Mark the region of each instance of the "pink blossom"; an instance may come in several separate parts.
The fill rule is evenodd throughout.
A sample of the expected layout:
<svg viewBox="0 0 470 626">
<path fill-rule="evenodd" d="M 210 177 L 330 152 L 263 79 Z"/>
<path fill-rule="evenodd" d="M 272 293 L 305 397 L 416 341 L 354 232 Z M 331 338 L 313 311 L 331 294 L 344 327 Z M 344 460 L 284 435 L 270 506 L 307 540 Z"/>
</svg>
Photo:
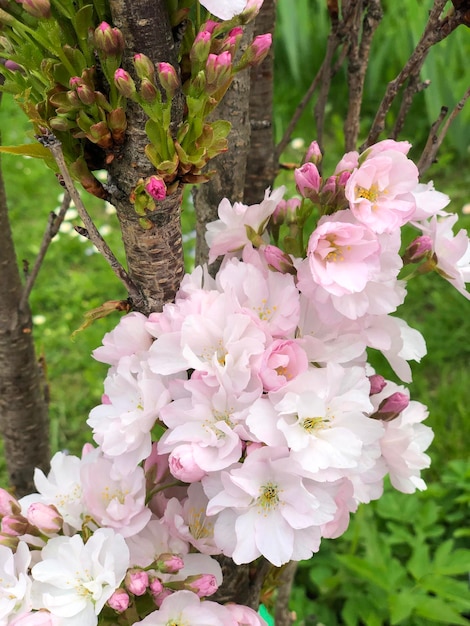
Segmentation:
<svg viewBox="0 0 470 626">
<path fill-rule="evenodd" d="M 320 189 L 321 182 L 321 178 L 316 165 L 312 162 L 308 161 L 299 168 L 295 169 L 294 173 L 296 185 L 299 192 L 303 197 L 315 199 Z"/>
<path fill-rule="evenodd" d="M 108 604 L 111 608 L 120 613 L 124 612 L 128 607 L 130 602 L 130 598 L 127 592 L 124 589 L 120 588 L 114 592 L 108 600 Z"/>
<path fill-rule="evenodd" d="M 418 184 L 416 188 L 412 192 L 416 202 L 416 209 L 413 218 L 414 222 L 427 219 L 435 215 L 439 215 L 443 216 L 448 214 L 443 209 L 449 204 L 450 198 L 445 194 L 435 190 L 433 182 L 431 181 L 426 184 Z"/>
<path fill-rule="evenodd" d="M 136 596 L 140 596 L 146 593 L 147 589 L 149 586 L 149 577 L 146 571 L 142 570 L 128 570 L 125 580 L 125 585 L 128 591 Z"/>
<path fill-rule="evenodd" d="M 206 240 L 210 249 L 209 254 L 209 263 L 211 263 L 220 255 L 241 250 L 249 241 L 247 234 L 247 226 L 260 235 L 263 233 L 269 218 L 274 212 L 285 191 L 285 187 L 281 187 L 270 193 L 269 188 L 266 192 L 262 203 L 249 206 L 236 202 L 232 205 L 227 199 L 222 199 L 218 209 L 219 219 L 207 225 Z"/>
<path fill-rule="evenodd" d="M 88 512 L 98 525 L 112 528 L 125 537 L 132 536 L 144 528 L 151 516 L 151 510 L 145 505 L 146 491 L 145 476 L 142 467 L 137 467 L 130 473 L 121 478 L 117 478 L 113 474 L 113 461 L 96 454 L 88 455 L 84 458 L 80 472 L 83 491 L 83 498 L 86 504 Z"/>
<path fill-rule="evenodd" d="M 223 606 L 217 603 L 209 601 L 201 601 L 198 596 L 190 591 L 183 590 L 167 595 L 163 600 L 158 610 L 150 614 L 142 620 L 132 626 L 167 626 L 170 624 L 189 624 L 192 626 L 237 626 L 229 611 Z"/>
<path fill-rule="evenodd" d="M 9 492 L 2 488 L 0 488 L 0 517 L 7 515 L 15 514 L 20 512 L 21 508 L 18 502 Z"/>
<path fill-rule="evenodd" d="M 138 312 L 133 312 L 122 317 L 117 325 L 112 331 L 105 334 L 102 343 L 103 345 L 93 351 L 93 357 L 97 360 L 112 365 L 117 365 L 120 359 L 124 356 L 129 356 L 147 351 L 154 339 L 147 330 L 145 326 L 149 318 Z"/>
<path fill-rule="evenodd" d="M 184 482 L 191 483 L 200 480 L 206 473 L 197 463 L 194 458 L 194 450 L 192 444 L 183 444 L 175 447 L 169 457 L 169 465 L 172 475 L 176 478 Z"/>
<path fill-rule="evenodd" d="M 190 579 L 189 586 L 189 590 L 194 592 L 201 598 L 210 596 L 214 594 L 218 589 L 218 585 L 215 576 L 212 574 L 202 574 L 199 576 L 191 577 L 194 579 Z"/>
<path fill-rule="evenodd" d="M 149 177 L 145 185 L 145 189 L 152 198 L 157 201 L 161 200 L 165 198 L 167 193 L 166 186 L 162 178 L 158 176 L 154 175 Z"/>
<path fill-rule="evenodd" d="M 307 253 L 308 260 L 313 280 L 331 294 L 339 296 L 347 293 L 362 292 L 369 281 L 377 277 L 380 266 L 379 256 L 380 252 L 379 241 L 372 231 L 360 223 L 356 222 L 349 211 L 342 211 L 321 219 L 309 239 Z"/>
<path fill-rule="evenodd" d="M 220 477 L 207 477 L 203 479 L 203 486 L 210 499 L 207 510 L 209 515 L 217 515 L 214 532 L 216 542 L 227 556 L 231 556 L 237 564 L 250 562 L 262 555 L 275 565 L 280 566 L 288 561 L 309 558 L 319 547 L 321 533 L 319 526 L 333 518 L 336 507 L 330 495 L 318 485 L 303 477 L 301 468 L 289 455 L 288 449 L 268 446 L 255 451 L 247 457 L 242 465 L 221 473 Z"/>
<path fill-rule="evenodd" d="M 308 358 L 305 352 L 296 340 L 285 340 L 277 339 L 269 346 L 264 354 L 261 362 L 259 375 L 265 391 L 274 391 L 282 387 L 290 380 L 291 380 L 308 369 Z"/>
<path fill-rule="evenodd" d="M 433 244 L 433 250 L 436 261 L 436 271 L 447 280 L 463 295 L 470 300 L 470 294 L 467 290 L 465 283 L 470 282 L 470 241 L 466 231 L 462 228 L 455 236 L 452 229 L 458 218 L 456 214 L 439 219 L 435 216 L 431 218 L 429 225 L 423 226 L 423 232 L 431 237 Z"/>
<path fill-rule="evenodd" d="M 384 150 L 368 154 L 366 159 L 360 163 L 359 167 L 353 171 L 345 187 L 345 194 L 352 212 L 356 219 L 377 233 L 390 232 L 399 228 L 404 224 L 412 219 L 416 208 L 416 202 L 412 192 L 418 184 L 418 170 L 415 164 L 400 151 L 394 150 Z"/>
<path fill-rule="evenodd" d="M 237 626 L 267 626 L 265 621 L 257 612 L 250 608 L 246 606 L 230 603 L 224 605 L 230 612 L 235 620 Z"/>
<path fill-rule="evenodd" d="M 63 519 L 57 509 L 54 505 L 47 505 L 41 502 L 31 503 L 28 509 L 26 515 L 29 522 L 43 533 L 50 534 L 58 533 L 62 529 L 63 523 Z"/>
<path fill-rule="evenodd" d="M 8 626 L 60 626 L 60 619 L 45 610 L 41 610 L 39 611 L 33 611 L 21 614 L 12 620 L 8 622 Z"/>
<path fill-rule="evenodd" d="M 425 452 L 434 437 L 431 428 L 420 423 L 429 415 L 426 407 L 417 401 L 410 401 L 408 407 L 404 409 L 397 419 L 384 423 L 385 432 L 381 440 L 381 448 L 383 457 L 386 463 L 392 484 L 397 489 L 405 493 L 413 493 L 417 489 L 422 490 L 426 489 L 426 484 L 420 476 L 421 470 L 430 466 L 430 458 Z M 382 394 L 390 394 L 389 386 Z"/>
</svg>

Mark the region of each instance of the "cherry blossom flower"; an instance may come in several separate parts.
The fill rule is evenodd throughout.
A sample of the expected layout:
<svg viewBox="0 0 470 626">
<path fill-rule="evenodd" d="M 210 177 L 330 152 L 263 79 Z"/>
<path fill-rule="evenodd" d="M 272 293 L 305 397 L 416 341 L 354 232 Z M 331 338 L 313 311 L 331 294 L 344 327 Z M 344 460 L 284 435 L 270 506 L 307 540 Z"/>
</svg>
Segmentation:
<svg viewBox="0 0 470 626">
<path fill-rule="evenodd" d="M 207 510 L 208 515 L 217 515 L 214 530 L 215 539 L 225 555 L 231 556 L 237 564 L 251 562 L 263 554 L 273 565 L 280 566 L 288 561 L 309 558 L 319 547 L 321 535 L 320 525 L 333 519 L 336 507 L 329 493 L 319 485 L 305 478 L 301 468 L 290 456 L 288 448 L 268 446 L 253 451 L 242 464 L 229 471 L 223 471 L 219 478 L 205 477 L 202 482 L 209 499 Z"/>
<path fill-rule="evenodd" d="M 399 228 L 413 217 L 416 207 L 416 202 L 412 192 L 416 189 L 418 182 L 418 170 L 415 164 L 400 151 L 395 149 L 371 152 L 366 157 L 352 173 L 345 187 L 345 196 L 356 219 L 378 233 L 391 232 Z"/>
<path fill-rule="evenodd" d="M 102 528 L 95 531 L 85 544 L 79 535 L 68 537 L 53 537 L 42 550 L 42 560 L 32 568 L 34 608 L 46 608 L 54 615 L 67 620 L 68 626 L 95 626 L 98 622 L 98 616 L 106 602 L 121 583 L 129 565 L 129 552 L 123 537 L 109 529 Z"/>
<path fill-rule="evenodd" d="M 458 218 L 456 214 L 439 219 L 435 216 L 431 218 L 429 224 L 423 226 L 423 232 L 431 237 L 433 244 L 433 250 L 436 260 L 436 271 L 447 280 L 463 295 L 470 300 L 470 294 L 467 290 L 465 283 L 470 282 L 470 241 L 466 231 L 462 228 L 455 236 L 452 229 Z"/>
<path fill-rule="evenodd" d="M 227 199 L 223 199 L 219 205 L 218 210 L 219 219 L 207 225 L 206 240 L 209 247 L 209 263 L 213 262 L 220 255 L 241 250 L 249 241 L 247 234 L 247 226 L 258 234 L 263 231 L 269 218 L 273 214 L 285 191 L 285 187 L 280 187 L 272 192 L 268 189 L 265 194 L 264 199 L 261 203 L 249 206 L 236 202 L 232 205 Z"/>
<path fill-rule="evenodd" d="M 26 542 L 20 541 L 15 553 L 9 548 L 0 544 L 0 624 L 5 625 L 10 623 L 9 618 L 27 611 L 31 608 L 30 594 L 31 586 L 31 581 L 28 575 L 28 569 L 31 559 L 31 555 Z"/>
<path fill-rule="evenodd" d="M 174 593 L 165 597 L 158 611 L 151 613 L 141 621 L 134 623 L 134 626 L 167 626 L 170 624 L 191 624 L 191 626 L 238 626 L 230 611 L 221 605 L 214 602 L 208 601 L 201 602 L 200 598 L 193 592 L 183 590 Z"/>
</svg>

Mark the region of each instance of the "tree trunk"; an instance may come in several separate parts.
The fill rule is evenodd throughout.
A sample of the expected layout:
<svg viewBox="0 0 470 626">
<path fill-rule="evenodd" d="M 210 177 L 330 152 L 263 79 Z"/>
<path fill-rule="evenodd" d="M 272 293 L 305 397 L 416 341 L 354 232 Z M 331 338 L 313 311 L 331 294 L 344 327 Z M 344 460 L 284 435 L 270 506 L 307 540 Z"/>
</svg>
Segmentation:
<svg viewBox="0 0 470 626">
<path fill-rule="evenodd" d="M 196 265 L 203 264 L 208 260 L 208 249 L 205 239 L 206 224 L 217 219 L 217 211 L 220 201 L 225 197 L 229 198 L 231 202 L 241 202 L 243 198 L 247 159 L 250 143 L 249 103 L 250 89 L 250 73 L 245 70 L 236 75 L 232 84 L 221 102 L 212 114 L 211 119 L 219 119 L 231 121 L 232 126 L 228 139 L 229 150 L 213 159 L 209 164 L 207 169 L 215 172 L 210 181 L 195 188 L 193 194 L 196 213 L 196 248 L 195 261 Z M 252 39 L 254 27 L 252 22 L 246 27 L 238 55 L 240 56 Z"/>
<path fill-rule="evenodd" d="M 277 171 L 277 165 L 274 158 L 275 153 L 273 123 L 273 101 L 274 51 L 272 46 L 270 52 L 261 65 L 251 69 L 250 86 L 249 112 L 251 135 L 247 161 L 244 194 L 244 202 L 249 205 L 258 203 L 263 199 L 266 188 L 272 187 Z M 276 18 L 276 0 L 265 0 L 255 23 L 255 35 L 270 33 L 274 34 Z"/>
<path fill-rule="evenodd" d="M 147 216 L 150 227 L 145 230 L 139 223 L 139 218 L 129 198 L 139 179 L 145 178 L 154 173 L 154 168 L 143 153 L 148 140 L 145 134 L 146 114 L 134 103 L 129 101 L 127 114 L 128 124 L 125 143 L 120 154 L 110 165 L 110 196 L 119 218 L 130 277 L 142 293 L 142 301 L 133 303 L 135 309 L 147 314 L 152 311 L 161 310 L 163 304 L 172 300 L 184 273 L 183 250 L 181 234 L 180 217 L 182 198 L 182 187 L 157 204 L 157 209 Z M 167 62 L 178 68 L 177 56 L 164 0 L 110 0 L 113 22 L 123 33 L 126 44 L 123 61 L 124 68 L 135 78 L 132 60 L 134 55 L 139 52 L 149 57 L 154 63 Z M 172 114 L 172 124 L 177 127 L 183 116 L 183 96 L 181 92 L 175 99 Z"/>
<path fill-rule="evenodd" d="M 48 410 L 44 377 L 36 359 L 32 335 L 32 325 L 31 312 L 27 306 L 20 310 L 20 303 L 23 289 L 17 263 L 8 216 L 5 190 L 0 168 L 0 369 L 0 428 L 4 441 L 6 462 L 11 486 L 15 488 L 16 495 L 21 496 L 34 491 L 33 474 L 35 466 L 47 471 L 49 464 L 50 456 L 48 430 Z"/>
</svg>

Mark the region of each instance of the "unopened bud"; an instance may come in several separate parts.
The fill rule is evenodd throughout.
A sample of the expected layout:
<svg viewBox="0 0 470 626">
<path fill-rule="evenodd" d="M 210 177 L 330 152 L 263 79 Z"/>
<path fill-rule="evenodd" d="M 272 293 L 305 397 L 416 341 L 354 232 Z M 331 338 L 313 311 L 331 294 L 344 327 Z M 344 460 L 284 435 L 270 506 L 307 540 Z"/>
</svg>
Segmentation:
<svg viewBox="0 0 470 626">
<path fill-rule="evenodd" d="M 184 567 L 184 563 L 183 559 L 179 556 L 174 554 L 165 553 L 160 555 L 156 561 L 157 567 L 158 570 L 163 573 L 175 574 Z"/>
<path fill-rule="evenodd" d="M 135 54 L 133 60 L 135 69 L 138 77 L 141 79 L 145 78 L 151 80 L 153 83 L 155 76 L 155 66 L 153 62 L 145 55 L 141 53 Z"/>
<path fill-rule="evenodd" d="M 384 389 L 387 383 L 382 375 L 374 374 L 368 377 L 370 382 L 370 396 L 375 395 L 379 393 Z"/>
<path fill-rule="evenodd" d="M 299 168 L 295 169 L 294 174 L 297 189 L 304 198 L 316 199 L 318 193 L 321 185 L 321 177 L 315 164 L 311 162 L 307 162 Z"/>
<path fill-rule="evenodd" d="M 2 488 L 0 488 L 0 517 L 7 515 L 15 515 L 21 512 L 21 508 L 17 500 L 9 492 Z"/>
<path fill-rule="evenodd" d="M 116 70 L 114 77 L 114 81 L 119 93 L 125 97 L 130 98 L 135 95 L 136 89 L 134 81 L 128 72 L 121 68 Z"/>
<path fill-rule="evenodd" d="M 388 422 L 398 417 L 403 410 L 406 409 L 409 404 L 409 398 L 406 394 L 399 392 L 395 392 L 381 402 L 376 412 L 369 417 Z"/>
<path fill-rule="evenodd" d="M 25 534 L 31 530 L 31 526 L 26 518 L 20 514 L 15 515 L 6 515 L 2 518 L 1 523 L 1 532 L 6 535 L 15 536 L 20 536 Z"/>
<path fill-rule="evenodd" d="M 119 57 L 122 53 L 125 47 L 124 38 L 121 31 L 118 28 L 112 27 L 106 22 L 102 22 L 94 31 L 94 42 L 96 47 L 99 51 L 103 52 L 105 56 L 115 57 Z"/>
<path fill-rule="evenodd" d="M 260 249 L 270 269 L 277 271 L 284 274 L 296 274 L 296 270 L 289 255 L 274 245 L 266 245 Z"/>
<path fill-rule="evenodd" d="M 271 217 L 273 224 L 279 226 L 285 223 L 289 225 L 290 224 L 296 221 L 297 213 L 302 201 L 298 198 L 291 198 L 288 200 L 281 200 L 276 207 L 276 208 Z"/>
<path fill-rule="evenodd" d="M 203 68 L 208 58 L 211 47 L 211 33 L 205 30 L 203 30 L 198 33 L 190 50 L 190 57 L 191 67 L 193 71 L 193 74 Z"/>
<path fill-rule="evenodd" d="M 220 49 L 217 51 L 220 53 L 224 51 L 229 51 L 233 57 L 234 57 L 239 45 L 243 35 L 243 29 L 240 27 L 235 27 L 230 31 L 222 42 Z"/>
<path fill-rule="evenodd" d="M 171 99 L 175 93 L 179 86 L 180 82 L 178 76 L 174 67 L 168 63 L 162 62 L 158 64 L 158 77 L 161 85 L 167 94 L 167 96 Z"/>
<path fill-rule="evenodd" d="M 21 4 L 26 12 L 35 17 L 40 19 L 45 18 L 47 19 L 51 17 L 51 8 L 49 0 L 15 0 Z"/>
<path fill-rule="evenodd" d="M 11 549 L 13 551 L 15 551 L 18 545 L 20 540 L 18 536 L 14 536 L 4 533 L 0 533 L 0 546 L 4 546 Z"/>
<path fill-rule="evenodd" d="M 186 579 L 185 584 L 186 589 L 194 592 L 201 598 L 213 595 L 218 589 L 217 581 L 215 576 L 211 574 L 203 574 L 199 576 L 191 576 Z"/>
<path fill-rule="evenodd" d="M 156 87 L 151 80 L 144 77 L 141 81 L 140 90 L 140 94 L 144 101 L 148 103 L 154 103 L 158 99 L 159 93 Z"/>
<path fill-rule="evenodd" d="M 120 588 L 114 592 L 108 600 L 107 603 L 111 608 L 120 613 L 126 611 L 129 606 L 130 600 L 129 596 L 125 590 Z"/>
<path fill-rule="evenodd" d="M 157 578 L 153 578 L 150 582 L 149 588 L 152 594 L 152 595 L 157 596 L 163 591 L 163 586 L 161 581 Z"/>
<path fill-rule="evenodd" d="M 145 185 L 145 189 L 148 194 L 155 200 L 159 201 L 166 197 L 167 190 L 163 179 L 158 176 L 154 175 L 147 179 Z"/>
<path fill-rule="evenodd" d="M 209 54 L 206 65 L 206 89 L 208 94 L 210 95 L 227 85 L 227 82 L 231 79 L 232 71 L 232 58 L 230 53 L 227 51 L 217 55 L 213 54 Z"/>
<path fill-rule="evenodd" d="M 56 507 L 53 505 L 47 505 L 41 502 L 37 502 L 30 505 L 27 511 L 26 516 L 31 525 L 39 529 L 40 532 L 47 534 L 52 534 L 57 533 L 62 529 L 63 523 L 63 519 Z"/>
<path fill-rule="evenodd" d="M 421 235 L 412 241 L 407 247 L 403 256 L 403 264 L 416 263 L 429 259 L 432 253 L 433 247 L 433 242 L 431 237 L 427 235 Z"/>
<path fill-rule="evenodd" d="M 126 574 L 125 581 L 125 585 L 128 591 L 137 596 L 140 596 L 145 594 L 149 585 L 149 578 L 147 572 L 140 570 L 131 570 Z"/>
<path fill-rule="evenodd" d="M 253 41 L 242 56 L 236 68 L 237 71 L 250 67 L 258 65 L 265 59 L 269 52 L 272 42 L 272 35 L 269 33 L 268 33 L 255 37 Z"/>
<path fill-rule="evenodd" d="M 311 162 L 317 165 L 322 161 L 322 154 L 321 150 L 317 141 L 312 141 L 307 151 L 304 159 L 304 163 Z"/>
</svg>

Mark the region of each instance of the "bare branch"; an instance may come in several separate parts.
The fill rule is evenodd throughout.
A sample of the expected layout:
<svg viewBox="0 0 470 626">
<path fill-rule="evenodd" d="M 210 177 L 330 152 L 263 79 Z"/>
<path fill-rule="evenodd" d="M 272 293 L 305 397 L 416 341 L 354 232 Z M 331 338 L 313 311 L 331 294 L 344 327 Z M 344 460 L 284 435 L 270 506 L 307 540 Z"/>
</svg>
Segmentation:
<svg viewBox="0 0 470 626">
<path fill-rule="evenodd" d="M 431 80 L 419 81 L 419 71 L 418 74 L 414 74 L 410 78 L 407 86 L 404 92 L 401 103 L 399 112 L 393 130 L 391 134 L 391 138 L 396 140 L 403 127 L 414 97 L 416 94 L 425 89 L 431 84 Z"/>
<path fill-rule="evenodd" d="M 344 126 L 345 134 L 345 150 L 350 151 L 356 149 L 357 140 L 360 128 L 360 116 L 366 72 L 368 67 L 371 44 L 373 36 L 383 16 L 380 0 L 366 0 L 364 6 L 360 3 L 354 5 L 352 14 L 351 25 L 348 29 L 350 45 L 348 52 L 348 73 L 349 101 L 348 110 Z M 361 29 L 361 18 L 362 20 L 362 29 L 360 41 L 359 36 Z"/>
<path fill-rule="evenodd" d="M 293 583 L 297 567 L 297 562 L 291 560 L 284 568 L 278 582 L 278 592 L 276 601 L 275 622 L 276 626 L 291 626 L 293 623 L 293 617 L 288 608 L 288 601 L 290 597 Z"/>
<path fill-rule="evenodd" d="M 33 287 L 50 244 L 52 240 L 56 235 L 64 219 L 70 204 L 71 199 L 69 194 L 66 190 L 58 214 L 51 212 L 49 216 L 48 223 L 41 243 L 40 248 L 32 269 L 28 274 L 19 305 L 20 311 L 24 311 L 26 307 Z"/>
<path fill-rule="evenodd" d="M 441 15 L 447 0 L 436 0 L 430 13 L 429 18 L 421 38 L 406 64 L 396 78 L 389 83 L 384 96 L 378 110 L 367 139 L 361 147 L 361 151 L 376 142 L 385 127 L 385 118 L 392 104 L 406 80 L 413 76 L 418 76 L 425 59 L 431 47 L 445 38 L 460 24 L 467 24 L 468 18 L 464 10 L 455 10 L 441 19 Z"/>
<path fill-rule="evenodd" d="M 443 122 L 448 111 L 448 107 L 442 107 L 439 117 L 432 125 L 425 147 L 417 165 L 421 176 L 435 161 L 437 153 L 447 133 L 451 123 L 463 108 L 466 102 L 470 97 L 470 86 L 460 101 L 456 105 L 449 115 L 442 128 L 439 134 L 438 132 L 439 128 Z"/>
<path fill-rule="evenodd" d="M 60 141 L 51 133 L 48 130 L 44 135 L 38 136 L 38 140 L 50 150 L 58 166 L 65 185 L 70 196 L 74 203 L 78 213 L 84 224 L 90 239 L 97 249 L 106 260 L 115 274 L 125 287 L 130 297 L 138 301 L 142 300 L 142 295 L 130 278 L 126 271 L 119 262 L 99 232 L 88 213 L 76 188 L 66 165 Z"/>
</svg>

